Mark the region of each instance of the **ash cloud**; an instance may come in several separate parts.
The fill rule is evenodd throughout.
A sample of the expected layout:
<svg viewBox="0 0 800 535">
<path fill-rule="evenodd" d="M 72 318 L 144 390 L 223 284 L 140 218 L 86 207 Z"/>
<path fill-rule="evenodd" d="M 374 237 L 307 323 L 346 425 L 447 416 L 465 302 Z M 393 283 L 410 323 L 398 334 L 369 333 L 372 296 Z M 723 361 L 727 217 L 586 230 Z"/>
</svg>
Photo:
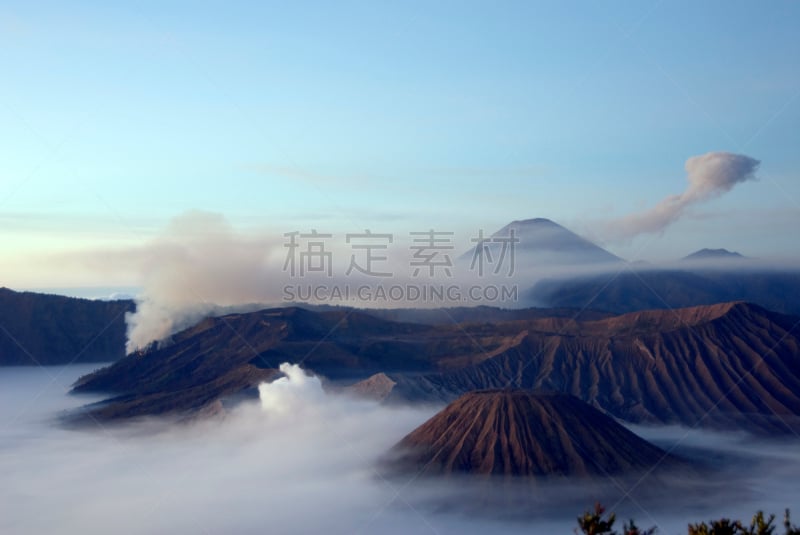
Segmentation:
<svg viewBox="0 0 800 535">
<path fill-rule="evenodd" d="M 690 207 L 721 196 L 733 189 L 738 184 L 756 179 L 755 173 L 758 168 L 760 161 L 745 155 L 726 152 L 710 152 L 705 154 L 689 158 L 685 164 L 688 186 L 683 193 L 667 197 L 650 209 L 608 222 L 604 234 L 612 241 L 624 241 L 629 240 L 641 234 L 655 234 L 664 232 L 669 226 L 679 220 Z"/>
</svg>

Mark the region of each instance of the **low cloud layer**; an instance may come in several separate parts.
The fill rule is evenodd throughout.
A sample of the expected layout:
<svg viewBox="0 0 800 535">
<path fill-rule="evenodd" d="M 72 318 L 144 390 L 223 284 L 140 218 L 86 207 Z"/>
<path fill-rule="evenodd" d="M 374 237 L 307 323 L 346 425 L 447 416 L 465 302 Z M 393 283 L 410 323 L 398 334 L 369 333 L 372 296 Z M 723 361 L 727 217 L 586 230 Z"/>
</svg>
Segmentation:
<svg viewBox="0 0 800 535">
<path fill-rule="evenodd" d="M 622 241 L 629 240 L 641 234 L 655 234 L 660 233 L 681 218 L 690 207 L 705 202 L 729 192 L 738 184 L 755 179 L 755 174 L 760 162 L 746 155 L 723 152 L 710 152 L 705 154 L 689 158 L 685 164 L 688 186 L 683 193 L 667 197 L 650 209 L 608 222 L 603 232 L 610 241 Z"/>
<path fill-rule="evenodd" d="M 537 488 L 536 495 L 556 502 L 542 514 L 514 517 L 465 499 L 466 481 L 430 482 L 409 475 L 399 480 L 385 480 L 376 470 L 376 461 L 399 439 L 433 414 L 435 408 L 387 407 L 324 392 L 318 379 L 293 366 L 283 366 L 285 378 L 261 388 L 261 401 L 235 406 L 224 419 L 167 427 L 153 421 L 108 428 L 97 427 L 77 431 L 60 428 L 55 418 L 59 411 L 96 400 L 92 397 L 67 396 L 65 387 L 92 368 L 86 365 L 61 368 L 11 368 L 0 376 L 0 533 L 26 534 L 53 532 L 90 534 L 243 533 L 383 533 L 392 534 L 573 533 L 576 516 L 598 498 L 585 482 Z M 670 494 L 659 480 L 644 479 L 630 498 L 604 500 L 622 518 L 635 517 L 640 526 L 658 525 L 660 534 L 686 533 L 686 523 L 723 515 L 745 518 L 761 507 L 778 514 L 797 503 L 800 459 L 795 449 L 779 444 L 750 443 L 738 436 L 709 434 L 677 428 L 637 430 L 667 443 L 680 439 L 692 448 L 712 447 L 730 460 L 730 470 L 719 474 L 715 493 L 690 498 Z M 616 481 L 612 487 L 619 494 L 632 487 L 630 482 Z M 647 488 L 661 499 L 647 504 L 641 496 Z"/>
</svg>

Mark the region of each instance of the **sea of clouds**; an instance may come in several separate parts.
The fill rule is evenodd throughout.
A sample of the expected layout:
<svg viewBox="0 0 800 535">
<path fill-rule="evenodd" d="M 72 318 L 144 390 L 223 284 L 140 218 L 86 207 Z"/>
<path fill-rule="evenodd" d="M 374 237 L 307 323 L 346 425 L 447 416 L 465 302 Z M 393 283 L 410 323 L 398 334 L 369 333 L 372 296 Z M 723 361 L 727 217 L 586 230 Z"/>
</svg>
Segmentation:
<svg viewBox="0 0 800 535">
<path fill-rule="evenodd" d="M 260 402 L 242 403 L 230 409 L 224 417 L 178 425 L 155 420 L 131 424 L 71 429 L 60 423 L 59 415 L 98 398 L 67 394 L 69 384 L 94 366 L 0 368 L 0 533 L 138 533 L 344 533 L 459 533 L 573 533 L 576 516 L 597 498 L 593 488 L 577 483 L 564 496 L 563 505 L 520 515 L 470 502 L 461 481 L 439 484 L 408 477 L 386 479 L 375 466 L 392 445 L 435 412 L 436 408 L 388 407 L 323 391 L 320 380 L 293 366 L 283 365 L 284 377 L 260 388 Z M 797 504 L 800 467 L 796 445 L 757 444 L 742 436 L 710 435 L 678 429 L 641 429 L 636 429 L 666 444 L 679 442 L 697 449 L 711 444 L 732 467 L 720 475 L 719 495 L 683 502 L 665 494 L 660 501 L 642 499 L 643 491 L 655 480 L 644 480 L 641 488 L 624 497 L 632 482 L 617 482 L 605 499 L 624 518 L 634 516 L 642 526 L 658 525 L 661 533 L 685 533 L 686 522 L 725 514 L 748 517 L 760 506 L 780 514 L 784 507 Z M 542 496 L 557 504 L 563 487 L 541 487 Z"/>
</svg>

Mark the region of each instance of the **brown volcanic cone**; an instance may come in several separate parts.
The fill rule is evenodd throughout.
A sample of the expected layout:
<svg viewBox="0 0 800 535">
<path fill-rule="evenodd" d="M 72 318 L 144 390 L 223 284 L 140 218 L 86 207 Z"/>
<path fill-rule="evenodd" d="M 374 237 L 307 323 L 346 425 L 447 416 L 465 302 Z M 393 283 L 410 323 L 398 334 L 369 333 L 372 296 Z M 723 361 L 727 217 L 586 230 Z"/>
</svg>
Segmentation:
<svg viewBox="0 0 800 535">
<path fill-rule="evenodd" d="M 436 475 L 462 472 L 486 475 L 521 476 L 602 476 L 648 470 L 654 467 L 674 467 L 683 463 L 628 430 L 608 416 L 575 397 L 565 394 L 536 393 L 520 390 L 485 390 L 466 393 L 404 438 L 392 449 L 393 459 L 389 462 L 391 470 Z"/>
</svg>

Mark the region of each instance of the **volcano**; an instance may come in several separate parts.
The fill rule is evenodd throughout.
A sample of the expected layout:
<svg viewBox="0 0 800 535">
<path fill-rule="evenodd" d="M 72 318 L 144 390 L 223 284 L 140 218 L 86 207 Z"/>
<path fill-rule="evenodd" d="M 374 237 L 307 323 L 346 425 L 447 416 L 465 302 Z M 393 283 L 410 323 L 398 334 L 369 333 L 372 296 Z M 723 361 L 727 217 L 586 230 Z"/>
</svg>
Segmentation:
<svg viewBox="0 0 800 535">
<path fill-rule="evenodd" d="M 512 237 L 519 240 L 513 247 L 519 267 L 543 266 L 548 265 L 578 266 L 620 263 L 622 259 L 564 227 L 548 219 L 542 218 L 529 219 L 513 221 L 487 238 L 478 246 L 484 248 L 483 254 L 494 263 L 502 263 L 501 258 L 510 254 L 508 247 L 503 241 Z M 476 255 L 476 246 L 458 258 L 460 262 L 472 262 Z"/>
<path fill-rule="evenodd" d="M 685 463 L 636 435 L 605 414 L 571 395 L 555 393 L 537 393 L 521 390 L 482 390 L 468 393 L 460 397 L 400 441 L 391 451 L 391 460 L 387 461 L 390 470 L 432 476 L 462 473 L 504 476 L 565 476 L 598 477 L 680 467 Z"/>
</svg>

